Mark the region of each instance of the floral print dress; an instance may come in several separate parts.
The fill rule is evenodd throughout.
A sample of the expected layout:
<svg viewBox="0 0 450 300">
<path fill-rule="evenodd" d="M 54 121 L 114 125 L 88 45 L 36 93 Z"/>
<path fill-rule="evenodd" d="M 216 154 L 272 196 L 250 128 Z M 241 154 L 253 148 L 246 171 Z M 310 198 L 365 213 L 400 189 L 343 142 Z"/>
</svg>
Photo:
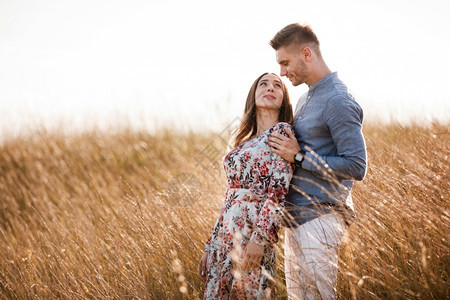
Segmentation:
<svg viewBox="0 0 450 300">
<path fill-rule="evenodd" d="M 272 152 L 268 144 L 268 138 L 271 133 L 276 132 L 287 136 L 285 130 L 292 131 L 292 127 L 286 123 L 278 123 L 257 137 L 242 143 L 226 155 L 224 159 L 224 167 L 228 180 L 225 201 L 213 228 L 211 236 L 206 243 L 207 259 L 207 279 L 205 288 L 204 299 L 243 299 L 254 298 L 270 299 L 275 297 L 275 256 L 274 245 L 278 240 L 278 232 L 281 225 L 282 211 L 285 199 L 293 172 L 293 165 Z M 261 263 L 261 267 L 248 272 L 239 269 L 237 262 L 241 257 L 242 252 L 250 241 L 264 246 L 264 253 Z"/>
</svg>

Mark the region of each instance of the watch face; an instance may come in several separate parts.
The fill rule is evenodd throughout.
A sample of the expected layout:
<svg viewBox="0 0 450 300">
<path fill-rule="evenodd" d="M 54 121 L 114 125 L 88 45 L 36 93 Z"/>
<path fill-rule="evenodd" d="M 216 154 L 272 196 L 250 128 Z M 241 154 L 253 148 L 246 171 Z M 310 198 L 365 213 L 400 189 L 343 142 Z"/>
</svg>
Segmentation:
<svg viewBox="0 0 450 300">
<path fill-rule="evenodd" d="M 295 157 L 295 160 L 302 161 L 304 157 L 301 153 L 297 153 Z"/>
</svg>

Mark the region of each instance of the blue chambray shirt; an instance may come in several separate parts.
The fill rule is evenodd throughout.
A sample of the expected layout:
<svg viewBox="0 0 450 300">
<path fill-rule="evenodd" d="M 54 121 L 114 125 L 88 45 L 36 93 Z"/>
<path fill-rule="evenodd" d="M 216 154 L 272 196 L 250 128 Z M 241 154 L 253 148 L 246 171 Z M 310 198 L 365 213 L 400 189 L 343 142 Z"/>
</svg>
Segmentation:
<svg viewBox="0 0 450 300">
<path fill-rule="evenodd" d="M 366 146 L 362 132 L 363 114 L 362 109 L 355 100 L 344 83 L 339 79 L 336 72 L 329 74 L 317 82 L 311 85 L 308 92 L 300 98 L 294 113 L 294 120 L 295 134 L 302 150 L 307 152 L 301 168 L 296 168 L 287 198 L 286 207 L 288 213 L 293 217 L 287 224 L 296 225 L 301 225 L 315 218 L 319 215 L 336 211 L 343 213 L 347 223 L 351 223 L 355 217 L 351 195 L 351 191 L 354 180 L 362 180 L 365 176 L 367 167 Z"/>
</svg>

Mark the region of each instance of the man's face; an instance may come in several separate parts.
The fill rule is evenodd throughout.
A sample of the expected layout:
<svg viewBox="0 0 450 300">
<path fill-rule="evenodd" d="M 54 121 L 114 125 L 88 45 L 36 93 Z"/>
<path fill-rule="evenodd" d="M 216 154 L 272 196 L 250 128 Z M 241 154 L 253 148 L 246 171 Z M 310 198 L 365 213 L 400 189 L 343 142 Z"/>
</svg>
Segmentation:
<svg viewBox="0 0 450 300">
<path fill-rule="evenodd" d="M 308 74 L 308 68 L 305 62 L 301 53 L 301 50 L 294 46 L 280 47 L 276 52 L 276 57 L 277 61 L 280 66 L 280 76 L 286 76 L 291 82 L 294 87 L 307 82 Z"/>
</svg>

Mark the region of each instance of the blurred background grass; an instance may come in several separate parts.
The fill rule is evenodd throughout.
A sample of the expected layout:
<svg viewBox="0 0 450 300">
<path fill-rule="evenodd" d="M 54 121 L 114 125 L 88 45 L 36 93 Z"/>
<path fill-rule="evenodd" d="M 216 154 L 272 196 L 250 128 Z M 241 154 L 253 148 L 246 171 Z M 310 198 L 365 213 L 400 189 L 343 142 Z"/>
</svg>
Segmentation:
<svg viewBox="0 0 450 300">
<path fill-rule="evenodd" d="M 0 147 L 0 298 L 5 299 L 49 298 L 80 299 L 104 298 L 137 299 L 197 299 L 202 297 L 203 285 L 197 274 L 197 264 L 224 197 L 226 178 L 220 162 L 226 147 L 225 133 L 177 133 L 167 128 L 151 133 L 143 130 L 121 129 L 110 131 L 95 130 L 68 134 L 60 132 L 40 130 L 5 140 Z M 450 262 L 449 243 L 449 124 L 434 124 L 430 126 L 371 123 L 364 127 L 369 157 L 369 169 L 365 181 L 356 183 L 353 194 L 358 220 L 350 229 L 349 239 L 343 243 L 339 262 L 338 293 L 340 299 L 449 299 L 448 279 Z M 277 293 L 281 299 L 286 298 L 283 274 L 283 250 L 282 241 L 277 245 L 278 261 Z"/>
</svg>

